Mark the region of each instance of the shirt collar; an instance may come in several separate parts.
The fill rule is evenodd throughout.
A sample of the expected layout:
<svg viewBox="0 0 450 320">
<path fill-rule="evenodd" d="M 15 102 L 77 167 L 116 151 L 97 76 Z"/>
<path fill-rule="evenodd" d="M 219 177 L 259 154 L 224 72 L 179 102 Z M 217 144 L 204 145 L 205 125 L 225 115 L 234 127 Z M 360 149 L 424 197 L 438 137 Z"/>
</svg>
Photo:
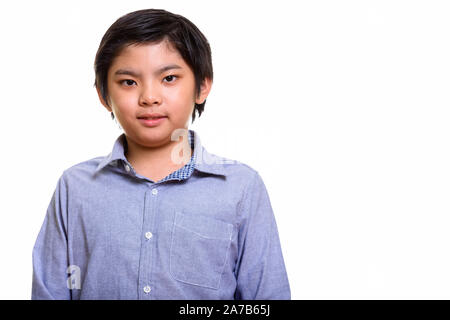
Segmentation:
<svg viewBox="0 0 450 320">
<path fill-rule="evenodd" d="M 225 176 L 226 174 L 224 164 L 227 163 L 227 159 L 215 155 L 208 152 L 202 145 L 199 135 L 196 131 L 189 129 L 189 131 L 193 133 L 194 141 L 194 169 L 202 172 Z M 108 165 L 121 160 L 128 164 L 128 161 L 124 154 L 126 142 L 125 133 L 122 133 L 115 141 L 111 152 L 101 160 L 96 169 L 95 174 Z"/>
</svg>

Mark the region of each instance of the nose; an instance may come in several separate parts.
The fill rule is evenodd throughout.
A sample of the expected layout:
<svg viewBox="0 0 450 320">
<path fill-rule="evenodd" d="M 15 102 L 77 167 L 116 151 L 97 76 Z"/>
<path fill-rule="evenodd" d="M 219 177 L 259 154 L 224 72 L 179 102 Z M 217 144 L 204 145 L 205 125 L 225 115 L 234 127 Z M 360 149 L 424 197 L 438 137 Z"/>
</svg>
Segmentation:
<svg viewBox="0 0 450 320">
<path fill-rule="evenodd" d="M 160 91 L 157 85 L 158 84 L 153 84 L 149 83 L 143 87 L 142 91 L 139 98 L 139 104 L 142 105 L 151 105 L 160 104 L 162 99 L 161 100 L 161 96 Z"/>
</svg>

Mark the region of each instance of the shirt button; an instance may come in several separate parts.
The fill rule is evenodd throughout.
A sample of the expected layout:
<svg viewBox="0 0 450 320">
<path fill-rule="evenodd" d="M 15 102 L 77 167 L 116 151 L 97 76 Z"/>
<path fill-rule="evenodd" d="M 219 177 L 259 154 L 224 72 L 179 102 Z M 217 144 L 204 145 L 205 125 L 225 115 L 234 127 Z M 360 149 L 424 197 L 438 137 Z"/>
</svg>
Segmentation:
<svg viewBox="0 0 450 320">
<path fill-rule="evenodd" d="M 152 188 L 152 194 L 155 195 L 159 192 L 158 191 L 155 187 L 153 190 Z"/>
<path fill-rule="evenodd" d="M 149 239 L 153 237 L 151 236 L 153 236 L 151 232 L 146 232 L 145 235 L 146 238 Z"/>
<path fill-rule="evenodd" d="M 128 172 L 130 172 L 130 167 L 127 163 L 125 166 L 125 170 Z"/>
<path fill-rule="evenodd" d="M 148 285 L 143 288 L 143 289 L 146 294 L 150 293 L 151 290 L 150 285 L 149 287 Z"/>
</svg>

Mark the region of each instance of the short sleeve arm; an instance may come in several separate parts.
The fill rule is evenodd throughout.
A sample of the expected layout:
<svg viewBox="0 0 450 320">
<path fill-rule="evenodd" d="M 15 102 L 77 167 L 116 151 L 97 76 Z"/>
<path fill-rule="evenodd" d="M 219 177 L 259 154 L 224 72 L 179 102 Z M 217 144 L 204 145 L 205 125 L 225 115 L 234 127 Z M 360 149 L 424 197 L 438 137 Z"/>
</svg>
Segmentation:
<svg viewBox="0 0 450 320">
<path fill-rule="evenodd" d="M 32 286 L 32 300 L 38 300 L 43 299 L 48 300 L 52 299 L 65 300 L 71 299 L 71 293 L 67 284 L 68 274 L 66 273 L 68 266 L 67 223 L 67 203 L 68 197 L 67 186 L 65 182 L 63 174 L 58 181 L 57 185 L 52 197 L 43 223 L 34 246 L 32 256 L 33 269 Z"/>
<path fill-rule="evenodd" d="M 237 282 L 237 288 L 235 294 L 235 299 L 242 300 L 289 300 L 291 297 L 289 284 L 283 257 L 276 223 L 269 196 L 263 181 L 258 172 L 255 173 L 248 186 L 240 207 L 241 223 L 240 222 L 238 241 L 239 248 L 238 259 L 235 271 Z"/>
</svg>

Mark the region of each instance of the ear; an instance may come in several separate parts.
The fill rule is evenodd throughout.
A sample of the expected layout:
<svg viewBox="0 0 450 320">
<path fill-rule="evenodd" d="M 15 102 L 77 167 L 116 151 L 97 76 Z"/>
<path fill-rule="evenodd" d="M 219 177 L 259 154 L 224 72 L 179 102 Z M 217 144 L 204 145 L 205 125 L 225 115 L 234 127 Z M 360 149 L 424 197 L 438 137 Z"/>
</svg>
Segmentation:
<svg viewBox="0 0 450 320">
<path fill-rule="evenodd" d="M 109 106 L 108 105 L 103 98 L 100 91 L 98 87 L 96 87 L 96 90 L 100 101 L 103 106 L 110 112 L 112 112 L 112 108 Z"/>
<path fill-rule="evenodd" d="M 197 104 L 202 104 L 208 96 L 212 86 L 212 80 L 208 78 L 205 78 L 202 83 L 200 87 L 200 92 L 198 96 L 196 97 L 195 102 Z"/>
</svg>

